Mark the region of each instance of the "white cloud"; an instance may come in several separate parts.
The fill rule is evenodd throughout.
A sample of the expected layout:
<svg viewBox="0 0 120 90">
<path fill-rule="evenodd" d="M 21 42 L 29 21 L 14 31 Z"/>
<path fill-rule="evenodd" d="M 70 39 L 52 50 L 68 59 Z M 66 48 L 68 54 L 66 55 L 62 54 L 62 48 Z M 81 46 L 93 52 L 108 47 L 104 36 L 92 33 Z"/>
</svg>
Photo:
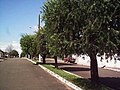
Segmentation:
<svg viewBox="0 0 120 90">
<path fill-rule="evenodd" d="M 0 49 L 4 51 L 5 51 L 6 48 L 10 45 L 14 46 L 13 47 L 13 49 L 17 50 L 19 54 L 22 52 L 20 45 L 20 43 L 15 41 L 11 41 L 13 42 L 0 42 Z"/>
</svg>

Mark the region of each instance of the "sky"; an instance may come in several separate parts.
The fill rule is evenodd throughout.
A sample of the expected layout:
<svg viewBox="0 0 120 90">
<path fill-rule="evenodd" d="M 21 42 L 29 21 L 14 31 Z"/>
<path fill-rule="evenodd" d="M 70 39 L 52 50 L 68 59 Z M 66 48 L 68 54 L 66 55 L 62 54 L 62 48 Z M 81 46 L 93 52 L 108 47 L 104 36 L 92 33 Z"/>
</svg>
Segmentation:
<svg viewBox="0 0 120 90">
<path fill-rule="evenodd" d="M 38 15 L 40 14 L 41 8 L 44 4 L 44 2 L 47 0 L 0 0 L 0 49 L 4 51 L 5 51 L 8 46 L 11 45 L 14 47 L 12 48 L 16 50 L 20 53 L 22 52 L 21 49 L 20 45 L 20 41 L 21 35 L 26 34 L 34 34 L 37 29 L 38 21 Z M 43 24 L 45 23 L 41 23 L 41 26 L 45 25 Z"/>
</svg>

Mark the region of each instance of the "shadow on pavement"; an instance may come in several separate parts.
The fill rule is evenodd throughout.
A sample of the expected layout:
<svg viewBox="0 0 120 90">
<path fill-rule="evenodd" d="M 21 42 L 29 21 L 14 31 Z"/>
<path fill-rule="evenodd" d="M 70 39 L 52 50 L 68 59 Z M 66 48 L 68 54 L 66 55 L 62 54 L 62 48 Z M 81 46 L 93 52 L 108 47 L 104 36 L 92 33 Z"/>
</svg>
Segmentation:
<svg viewBox="0 0 120 90">
<path fill-rule="evenodd" d="M 99 81 L 100 80 L 100 83 L 113 89 L 113 90 L 120 90 L 120 78 L 119 77 L 100 77 Z M 60 69 L 63 69 L 70 72 L 76 72 L 76 71 L 90 71 L 90 68 L 86 68 L 86 67 L 83 68 L 83 67 L 74 67 L 74 66 L 70 66 L 74 64 L 71 64 L 71 63 L 58 63 L 58 66 Z M 55 65 L 55 63 L 54 62 L 47 62 L 46 64 L 51 64 L 51 65 Z M 76 81 L 79 81 L 79 80 L 76 80 Z M 40 64 L 42 64 L 41 62 Z M 90 78 L 88 78 L 90 80 Z M 86 75 L 86 74 L 85 74 Z M 81 80 L 81 79 L 80 79 Z"/>
<path fill-rule="evenodd" d="M 114 90 L 120 90 L 120 78 L 114 77 L 100 77 L 100 82 L 105 85 L 113 89 Z"/>
<path fill-rule="evenodd" d="M 88 68 L 76 67 L 62 67 L 59 69 L 64 69 L 64 70 L 72 72 L 79 71 L 90 71 L 90 69 Z"/>
<path fill-rule="evenodd" d="M 58 66 L 68 65 L 72 65 L 74 64 L 68 63 L 58 63 Z M 56 64 L 54 63 L 50 63 L 54 65 Z"/>
</svg>

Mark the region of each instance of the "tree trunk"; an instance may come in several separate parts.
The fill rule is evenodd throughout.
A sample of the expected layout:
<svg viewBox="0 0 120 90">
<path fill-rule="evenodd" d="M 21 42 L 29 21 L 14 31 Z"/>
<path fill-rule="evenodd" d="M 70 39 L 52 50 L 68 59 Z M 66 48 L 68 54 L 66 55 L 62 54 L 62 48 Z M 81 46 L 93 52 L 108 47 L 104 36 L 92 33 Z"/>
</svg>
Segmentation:
<svg viewBox="0 0 120 90">
<path fill-rule="evenodd" d="M 42 56 L 43 60 L 43 64 L 47 63 L 46 62 L 45 57 L 46 59 L 46 55 L 44 55 Z"/>
<path fill-rule="evenodd" d="M 58 68 L 57 57 L 58 56 L 54 56 L 55 64 L 55 68 Z"/>
<path fill-rule="evenodd" d="M 28 55 L 27 53 L 27 57 L 28 59 Z"/>
<path fill-rule="evenodd" d="M 89 54 L 91 60 L 90 64 L 91 72 L 91 81 L 95 84 L 97 84 L 99 79 L 98 70 L 98 66 L 97 61 L 96 54 L 91 52 L 90 56 Z"/>
<path fill-rule="evenodd" d="M 32 56 L 30 54 L 30 59 L 32 59 Z"/>
</svg>

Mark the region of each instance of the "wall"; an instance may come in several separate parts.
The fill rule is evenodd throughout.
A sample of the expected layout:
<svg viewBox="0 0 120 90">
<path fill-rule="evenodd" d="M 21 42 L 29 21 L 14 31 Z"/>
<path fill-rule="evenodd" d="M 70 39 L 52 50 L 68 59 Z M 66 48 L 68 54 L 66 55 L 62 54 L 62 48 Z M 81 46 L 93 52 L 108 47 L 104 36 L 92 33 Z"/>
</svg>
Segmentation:
<svg viewBox="0 0 120 90">
<path fill-rule="evenodd" d="M 113 56 L 111 60 L 110 57 L 107 59 L 105 59 L 105 55 L 102 56 L 103 59 L 101 61 L 101 57 L 98 57 L 97 55 L 98 67 L 103 67 L 104 66 L 109 67 L 120 68 L 120 60 L 116 59 L 115 61 L 116 54 L 114 57 Z M 72 57 L 76 59 L 76 63 L 79 64 L 86 65 L 90 66 L 90 60 L 89 56 L 85 55 L 79 55 L 81 56 L 76 55 L 72 55 Z"/>
</svg>

